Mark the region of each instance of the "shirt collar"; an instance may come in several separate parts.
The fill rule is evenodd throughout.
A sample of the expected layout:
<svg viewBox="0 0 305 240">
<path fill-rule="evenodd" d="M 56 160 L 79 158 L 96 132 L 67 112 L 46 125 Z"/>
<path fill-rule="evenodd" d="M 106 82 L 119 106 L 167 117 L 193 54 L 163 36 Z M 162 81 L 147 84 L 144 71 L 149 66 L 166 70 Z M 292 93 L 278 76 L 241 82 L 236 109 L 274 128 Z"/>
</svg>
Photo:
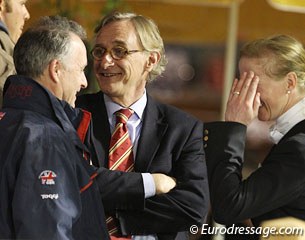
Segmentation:
<svg viewBox="0 0 305 240">
<path fill-rule="evenodd" d="M 3 24 L 5 23 L 0 20 L 0 30 L 1 30 L 7 33 L 8 34 L 9 34 L 8 30 L 5 24 Z"/>
<path fill-rule="evenodd" d="M 131 121 L 135 116 L 136 113 L 138 119 L 142 119 L 143 113 L 146 106 L 147 101 L 146 88 L 141 98 L 131 105 L 129 108 L 133 110 L 135 114 L 131 117 Z M 104 99 L 106 107 L 109 120 L 111 121 L 112 118 L 114 113 L 124 107 L 114 102 L 105 94 L 104 95 Z"/>
<path fill-rule="evenodd" d="M 298 123 L 305 119 L 305 98 L 302 99 L 302 100 L 297 103 L 277 119 L 275 124 L 270 128 L 270 136 L 273 141 L 277 144 L 284 135 L 294 126 Z"/>
</svg>

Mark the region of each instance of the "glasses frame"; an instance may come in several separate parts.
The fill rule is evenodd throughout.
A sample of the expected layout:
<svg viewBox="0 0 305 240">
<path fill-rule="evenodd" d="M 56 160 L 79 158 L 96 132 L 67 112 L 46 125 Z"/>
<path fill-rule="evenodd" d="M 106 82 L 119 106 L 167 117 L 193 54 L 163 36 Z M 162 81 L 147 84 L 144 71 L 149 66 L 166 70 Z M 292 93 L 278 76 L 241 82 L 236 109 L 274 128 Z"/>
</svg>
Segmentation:
<svg viewBox="0 0 305 240">
<path fill-rule="evenodd" d="M 118 60 L 124 59 L 127 56 L 133 53 L 140 52 L 144 51 L 142 50 L 128 50 L 127 48 L 120 46 L 116 46 L 110 49 L 110 50 L 100 46 L 95 46 L 90 52 L 92 57 L 96 60 L 99 61 L 101 61 L 106 53 L 109 53 L 113 59 Z M 114 56 L 113 52 L 114 51 L 112 50 L 116 48 L 120 48 L 125 50 L 124 55 L 123 57 L 119 58 Z M 103 49 L 105 50 L 101 58 L 96 57 L 93 53 L 97 48 Z"/>
</svg>

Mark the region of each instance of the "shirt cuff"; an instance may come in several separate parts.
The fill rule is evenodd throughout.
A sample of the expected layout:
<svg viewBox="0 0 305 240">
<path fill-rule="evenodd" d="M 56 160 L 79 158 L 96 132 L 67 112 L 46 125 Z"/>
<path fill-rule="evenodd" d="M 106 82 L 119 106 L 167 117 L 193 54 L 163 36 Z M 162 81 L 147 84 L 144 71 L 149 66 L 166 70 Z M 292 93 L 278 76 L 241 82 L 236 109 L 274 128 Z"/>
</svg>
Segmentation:
<svg viewBox="0 0 305 240">
<path fill-rule="evenodd" d="M 141 173 L 142 175 L 143 183 L 144 187 L 145 199 L 151 197 L 155 195 L 156 191 L 156 189 L 154 181 L 152 175 L 149 173 Z"/>
</svg>

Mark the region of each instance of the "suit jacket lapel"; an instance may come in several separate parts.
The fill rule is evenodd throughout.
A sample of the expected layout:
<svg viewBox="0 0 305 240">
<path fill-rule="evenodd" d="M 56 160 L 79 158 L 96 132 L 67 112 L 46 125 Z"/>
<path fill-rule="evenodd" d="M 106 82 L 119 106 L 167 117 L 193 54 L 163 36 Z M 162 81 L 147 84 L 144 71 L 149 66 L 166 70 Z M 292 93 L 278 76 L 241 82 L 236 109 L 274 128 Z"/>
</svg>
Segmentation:
<svg viewBox="0 0 305 240">
<path fill-rule="evenodd" d="M 164 122 L 163 115 L 155 101 L 150 97 L 148 95 L 147 105 L 145 109 L 142 128 L 141 135 L 139 139 L 137 152 L 135 162 L 135 171 L 140 172 L 144 172 L 148 170 L 151 162 L 153 159 L 159 147 L 162 138 L 168 126 L 167 122 Z"/>
<path fill-rule="evenodd" d="M 288 138 L 302 132 L 305 133 L 305 120 L 302 121 L 298 123 L 289 130 L 280 141 L 278 144 L 283 141 L 284 141 Z"/>
</svg>

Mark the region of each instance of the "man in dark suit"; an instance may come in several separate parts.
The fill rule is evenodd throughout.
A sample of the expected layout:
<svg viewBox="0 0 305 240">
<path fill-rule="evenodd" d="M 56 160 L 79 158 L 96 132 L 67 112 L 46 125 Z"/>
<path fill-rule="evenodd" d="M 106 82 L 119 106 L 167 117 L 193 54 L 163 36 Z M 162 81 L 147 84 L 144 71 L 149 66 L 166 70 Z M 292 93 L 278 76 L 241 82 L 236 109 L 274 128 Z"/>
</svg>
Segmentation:
<svg viewBox="0 0 305 240">
<path fill-rule="evenodd" d="M 77 105 L 88 110 L 92 113 L 94 129 L 94 134 L 97 140 L 96 146 L 100 149 L 99 160 L 95 165 L 109 167 L 108 155 L 111 135 L 115 129 L 115 119 L 114 114 L 121 109 L 131 109 L 132 114 L 127 123 L 129 137 L 132 143 L 132 154 L 134 161 L 134 172 L 142 172 L 143 182 L 144 192 L 142 196 L 131 199 L 125 199 L 125 204 L 118 205 L 113 199 L 116 194 L 122 190 L 122 185 L 118 185 L 116 181 L 109 182 L 106 177 L 100 182 L 103 200 L 106 212 L 117 218 L 122 236 L 132 236 L 132 239 L 188 239 L 188 231 L 191 225 L 200 225 L 204 220 L 208 210 L 209 197 L 205 159 L 202 138 L 203 127 L 201 122 L 193 117 L 173 107 L 154 101 L 146 92 L 146 84 L 154 79 L 164 71 L 167 61 L 164 54 L 164 46 L 157 27 L 152 20 L 132 13 L 114 13 L 105 17 L 96 29 L 96 35 L 95 44 L 92 53 L 94 60 L 94 71 L 98 81 L 101 92 L 80 96 L 77 101 Z M 156 195 L 151 173 L 163 173 L 176 179 L 177 184 L 175 188 L 166 194 Z"/>
</svg>

